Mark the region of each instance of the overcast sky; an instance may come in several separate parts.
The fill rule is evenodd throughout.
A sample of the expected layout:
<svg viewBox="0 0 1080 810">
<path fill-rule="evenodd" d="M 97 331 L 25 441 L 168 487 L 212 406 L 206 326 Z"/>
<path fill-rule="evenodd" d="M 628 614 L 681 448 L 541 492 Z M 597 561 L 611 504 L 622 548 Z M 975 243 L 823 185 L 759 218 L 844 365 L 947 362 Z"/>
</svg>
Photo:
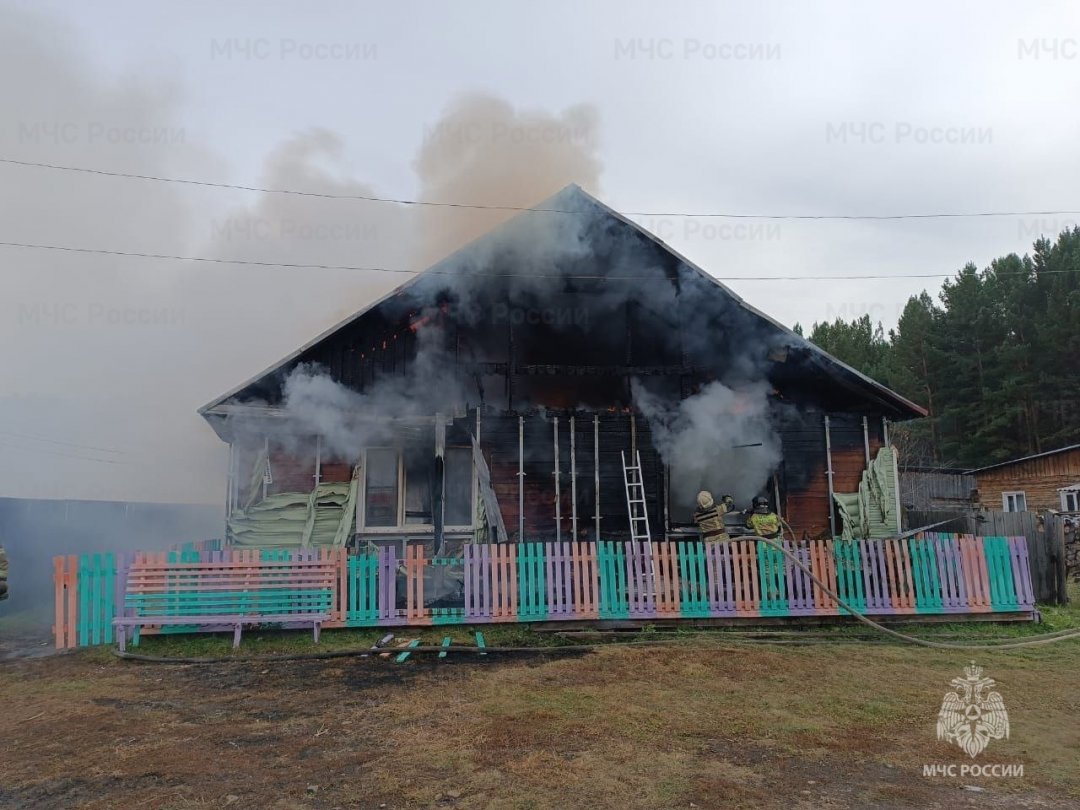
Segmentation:
<svg viewBox="0 0 1080 810">
<path fill-rule="evenodd" d="M 1080 209 L 1080 6 L 1074 3 L 895 3 L 738 3 L 530 2 L 380 3 L 0 2 L 0 158 L 253 185 L 485 204 L 528 205 L 574 180 L 620 211 L 791 214 L 872 214 Z M 392 274 L 211 265 L 0 247 L 0 496 L 211 502 L 223 498 L 225 450 L 194 411 L 405 278 Z M 491 222 L 470 212 L 254 194 L 0 165 L 0 240 L 240 259 L 415 269 Z M 639 215 L 635 219 L 717 277 L 952 273 L 971 260 L 981 265 L 1076 223 L 1077 216 L 870 222 L 722 220 Z M 787 325 L 869 314 L 890 328 L 908 296 L 940 287 L 940 279 L 886 278 L 855 281 L 729 281 L 737 292 Z"/>
</svg>

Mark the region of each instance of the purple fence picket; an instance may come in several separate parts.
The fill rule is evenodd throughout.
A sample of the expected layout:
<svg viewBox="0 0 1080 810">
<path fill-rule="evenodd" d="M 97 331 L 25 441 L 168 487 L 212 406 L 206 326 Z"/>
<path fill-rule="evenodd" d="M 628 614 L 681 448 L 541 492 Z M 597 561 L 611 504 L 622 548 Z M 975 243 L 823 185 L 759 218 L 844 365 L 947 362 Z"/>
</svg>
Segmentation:
<svg viewBox="0 0 1080 810">
<path fill-rule="evenodd" d="M 934 543 L 939 555 L 939 572 L 942 588 L 942 608 L 944 612 L 966 612 L 968 608 L 968 600 L 961 552 L 957 535 L 936 533 L 928 536 L 934 538 Z"/>
<path fill-rule="evenodd" d="M 806 572 L 794 564 L 790 558 L 784 557 L 788 594 L 789 611 L 791 615 L 811 615 L 815 613 L 813 602 L 810 579 Z M 808 550 L 800 544 L 794 544 L 789 541 L 784 541 L 785 549 L 796 556 L 800 562 L 809 567 L 810 563 Z"/>
<path fill-rule="evenodd" d="M 380 625 L 404 624 L 407 620 L 400 616 L 396 607 L 397 577 L 397 559 L 396 550 L 392 545 L 378 550 L 378 568 L 377 575 L 379 592 L 378 601 L 378 612 Z"/>
<path fill-rule="evenodd" d="M 936 562 L 941 592 L 941 609 L 945 612 L 956 612 L 959 608 L 961 602 L 956 584 L 953 558 L 950 552 L 950 546 L 947 535 L 940 533 L 927 533 L 923 535 L 933 552 L 933 558 Z"/>
<path fill-rule="evenodd" d="M 863 593 L 867 610 L 880 610 L 880 599 L 879 590 L 876 586 L 874 571 L 876 560 L 873 548 L 870 544 L 874 541 L 867 540 L 859 543 L 855 546 L 859 559 L 859 568 L 858 575 L 862 578 Z"/>
<path fill-rule="evenodd" d="M 734 574 L 732 553 L 730 544 L 705 543 L 709 592 L 710 612 L 716 616 L 736 615 L 733 580 Z"/>
<path fill-rule="evenodd" d="M 862 544 L 862 562 L 867 608 L 879 613 L 895 613 L 888 585 L 886 552 L 882 540 L 867 540 Z"/>
<path fill-rule="evenodd" d="M 559 553 L 558 544 L 549 542 L 542 544 L 544 565 L 545 569 L 546 609 L 549 618 L 556 617 L 562 615 L 559 609 L 561 602 L 561 583 L 556 581 L 557 573 L 560 569 L 559 561 L 555 557 Z"/>
<path fill-rule="evenodd" d="M 1013 578 L 1016 589 L 1017 602 L 1022 609 L 1029 610 L 1034 607 L 1035 601 L 1032 588 L 1029 557 L 1026 537 L 1006 537 L 1010 551 L 1010 558 L 1013 570 Z"/>
<path fill-rule="evenodd" d="M 545 543 L 545 556 L 547 567 L 548 614 L 553 618 L 568 618 L 575 616 L 575 604 L 573 592 L 573 572 L 571 551 L 568 542 Z"/>
</svg>

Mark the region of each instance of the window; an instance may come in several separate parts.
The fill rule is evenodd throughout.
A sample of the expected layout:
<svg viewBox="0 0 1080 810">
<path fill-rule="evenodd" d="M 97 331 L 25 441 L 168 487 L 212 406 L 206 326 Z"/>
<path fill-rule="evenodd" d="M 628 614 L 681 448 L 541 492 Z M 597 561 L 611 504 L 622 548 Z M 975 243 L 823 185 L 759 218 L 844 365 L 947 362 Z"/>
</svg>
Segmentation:
<svg viewBox="0 0 1080 810">
<path fill-rule="evenodd" d="M 365 479 L 365 525 L 369 527 L 390 527 L 398 525 L 398 490 L 399 476 L 397 451 L 389 449 L 371 449 L 366 452 Z"/>
<path fill-rule="evenodd" d="M 1026 496 L 1024 491 L 1013 491 L 1011 492 L 1003 492 L 1002 496 L 1003 502 L 1003 511 L 1010 512 L 1019 512 L 1026 511 Z"/>
<path fill-rule="evenodd" d="M 1066 489 L 1060 491 L 1061 510 L 1067 512 L 1076 512 L 1080 511 L 1080 489 Z"/>
<path fill-rule="evenodd" d="M 434 448 L 424 444 L 414 444 L 399 448 L 370 448 L 365 451 L 363 505 L 363 525 L 362 529 L 395 529 L 409 527 L 415 530 L 430 532 L 433 528 L 437 489 Z M 446 447 L 443 467 L 444 527 L 458 529 L 471 528 L 474 517 L 472 448 Z"/>
<path fill-rule="evenodd" d="M 449 527 L 460 526 L 471 526 L 473 522 L 473 465 L 471 448 L 455 447 L 447 447 L 445 453 L 444 475 L 445 491 L 444 524 Z"/>
<path fill-rule="evenodd" d="M 435 463 L 431 449 L 426 446 L 411 446 L 402 451 L 405 480 L 405 495 L 403 525 L 433 525 L 432 498 L 435 473 Z"/>
</svg>

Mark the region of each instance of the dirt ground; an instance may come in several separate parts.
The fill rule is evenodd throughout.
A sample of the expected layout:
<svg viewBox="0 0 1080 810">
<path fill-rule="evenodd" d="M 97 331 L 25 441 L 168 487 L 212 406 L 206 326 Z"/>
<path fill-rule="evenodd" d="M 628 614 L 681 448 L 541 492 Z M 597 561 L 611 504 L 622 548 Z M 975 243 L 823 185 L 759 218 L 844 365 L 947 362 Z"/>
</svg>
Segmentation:
<svg viewBox="0 0 1080 810">
<path fill-rule="evenodd" d="M 968 659 L 939 651 L 846 643 L 821 647 L 607 648 L 581 655 L 546 653 L 541 657 L 419 658 L 400 664 L 381 659 L 170 665 L 123 662 L 100 650 L 0 663 L 2 770 L 0 806 L 26 808 L 415 808 L 563 808 L 1080 807 L 1080 699 L 1075 685 L 1080 643 L 1035 652 L 983 655 L 978 660 L 998 682 L 1013 724 L 1009 740 L 994 741 L 976 762 L 1024 765 L 1023 778 L 923 777 L 923 765 L 972 762 L 959 750 L 935 739 L 935 723 L 942 696 Z"/>
</svg>

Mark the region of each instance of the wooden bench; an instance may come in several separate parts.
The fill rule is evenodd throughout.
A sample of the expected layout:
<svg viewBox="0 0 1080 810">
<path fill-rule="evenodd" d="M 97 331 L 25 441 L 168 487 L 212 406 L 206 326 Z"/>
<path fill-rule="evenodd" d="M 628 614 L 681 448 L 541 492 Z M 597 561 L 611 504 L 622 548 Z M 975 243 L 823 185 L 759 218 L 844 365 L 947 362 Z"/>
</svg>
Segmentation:
<svg viewBox="0 0 1080 810">
<path fill-rule="evenodd" d="M 137 645 L 140 628 L 169 626 L 218 627 L 234 630 L 233 647 L 239 646 L 243 626 L 257 624 L 311 624 L 316 644 L 322 623 L 330 619 L 337 571 L 334 562 L 324 559 L 257 559 L 251 552 L 238 560 L 226 552 L 221 560 L 212 562 L 168 561 L 165 554 L 142 555 L 134 561 L 128 573 L 124 596 L 124 615 L 113 619 L 120 651 L 126 650 L 128 628 L 133 628 L 133 642 Z"/>
</svg>

